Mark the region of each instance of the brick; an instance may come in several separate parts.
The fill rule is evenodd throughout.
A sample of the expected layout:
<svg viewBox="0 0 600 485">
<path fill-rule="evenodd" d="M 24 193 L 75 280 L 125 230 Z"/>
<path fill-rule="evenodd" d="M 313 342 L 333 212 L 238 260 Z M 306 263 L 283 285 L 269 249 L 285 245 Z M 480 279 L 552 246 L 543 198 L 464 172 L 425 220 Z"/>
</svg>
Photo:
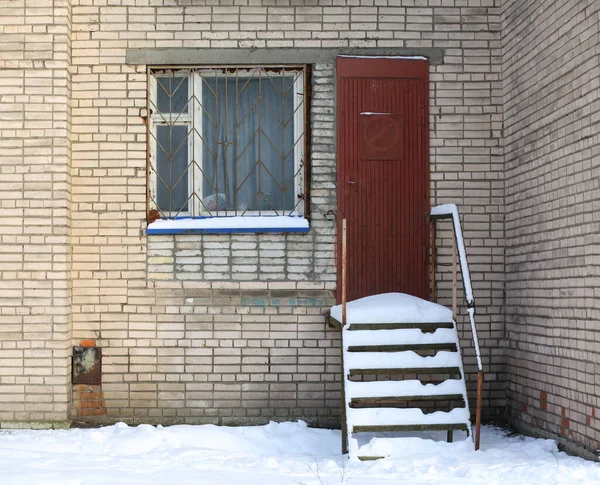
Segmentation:
<svg viewBox="0 0 600 485">
<path fill-rule="evenodd" d="M 215 384 L 236 381 L 258 385 L 286 384 L 285 395 L 272 402 L 254 395 L 257 414 L 267 419 L 279 415 L 278 404 L 291 412 L 283 416 L 315 416 L 314 406 L 298 393 L 299 386 L 339 379 L 339 334 L 326 331 L 325 317 L 335 289 L 336 220 L 323 214 L 335 212 L 336 162 L 335 80 L 333 64 L 314 64 L 311 111 L 312 227 L 308 235 L 210 235 L 146 236 L 146 129 L 139 114 L 146 106 L 146 66 L 125 66 L 126 47 L 262 48 L 293 47 L 429 45 L 446 48 L 446 64 L 431 66 L 431 203 L 455 201 L 464 213 L 465 238 L 475 263 L 473 279 L 481 284 L 481 339 L 486 357 L 498 350 L 491 361 L 485 408 L 503 407 L 504 382 L 503 316 L 504 260 L 503 82 L 501 57 L 500 8 L 491 5 L 477 13 L 463 13 L 464 7 L 417 5 L 381 6 L 359 1 L 350 6 L 241 6 L 117 5 L 112 6 L 72 5 L 72 15 L 50 10 L 26 17 L 21 9 L 0 11 L 3 40 L 0 44 L 0 97 L 5 115 L 0 122 L 0 143 L 12 143 L 0 169 L 0 257 L 0 282 L 16 283 L 0 295 L 0 350 L 46 346 L 60 352 L 40 368 L 0 364 L 0 378 L 21 379 L 66 395 L 71 341 L 95 341 L 106 353 L 102 389 L 73 389 L 73 403 L 97 402 L 106 408 L 79 408 L 78 418 L 97 422 L 161 420 L 167 411 L 166 400 L 177 402 L 184 391 L 187 407 L 176 411 L 185 420 L 247 416 L 243 392 L 219 397 L 220 409 L 212 399 Z M 268 366 L 269 354 L 219 354 L 224 349 L 289 350 L 310 375 L 296 374 L 296 361 Z M 447 305 L 450 299 L 446 252 L 441 255 L 439 301 Z M 50 27 L 55 23 L 66 26 L 71 22 L 71 39 L 15 27 Z M 331 349 L 332 354 L 314 361 L 295 351 L 305 348 Z M 332 398 L 319 413 L 337 418 L 340 404 Z M 207 396 L 190 398 L 189 394 L 197 384 L 207 385 Z M 467 369 L 473 368 L 472 349 L 467 337 L 464 341 Z M 41 413 L 70 415 L 57 402 Z M 273 307 L 273 290 L 290 292 Z M 168 383 L 185 386 L 177 391 L 159 390 Z M 328 290 L 329 294 L 306 295 L 304 289 Z M 439 231 L 441 241 L 448 242 L 448 228 Z M 16 391 L 11 406 L 25 402 Z M 238 290 L 237 296 L 218 292 L 224 289 Z M 60 376 L 62 384 L 43 384 Z M 161 350 L 178 350 L 180 354 L 160 354 Z M 258 290 L 267 292 L 244 295 L 244 290 Z M 461 317 L 460 330 L 467 330 L 467 322 Z M 105 387 L 120 385 L 111 395 Z M 10 407 L 12 414 L 26 411 Z"/>
</svg>

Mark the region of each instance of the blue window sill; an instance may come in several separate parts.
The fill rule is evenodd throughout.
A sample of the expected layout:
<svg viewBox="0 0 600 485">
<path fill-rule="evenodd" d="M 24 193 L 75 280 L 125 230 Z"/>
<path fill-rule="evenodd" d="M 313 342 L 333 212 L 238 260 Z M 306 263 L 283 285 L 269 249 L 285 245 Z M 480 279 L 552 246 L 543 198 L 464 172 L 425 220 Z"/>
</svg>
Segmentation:
<svg viewBox="0 0 600 485">
<path fill-rule="evenodd" d="M 147 235 L 192 234 L 238 234 L 267 233 L 282 234 L 293 233 L 297 234 L 308 233 L 310 229 L 308 222 L 305 218 L 296 216 L 237 216 L 235 217 L 191 218 L 180 218 L 167 220 L 160 219 L 149 224 L 147 230 Z"/>
</svg>

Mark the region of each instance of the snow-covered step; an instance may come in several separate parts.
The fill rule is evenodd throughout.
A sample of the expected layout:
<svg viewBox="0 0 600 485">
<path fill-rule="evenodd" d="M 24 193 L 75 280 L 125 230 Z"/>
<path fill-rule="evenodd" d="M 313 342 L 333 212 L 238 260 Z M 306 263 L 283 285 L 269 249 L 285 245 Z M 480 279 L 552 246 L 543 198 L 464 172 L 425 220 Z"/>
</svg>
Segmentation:
<svg viewBox="0 0 600 485">
<path fill-rule="evenodd" d="M 375 345 L 384 345 L 394 343 L 406 345 L 423 344 L 429 344 L 456 343 L 457 334 L 454 329 L 437 328 L 434 333 L 424 333 L 418 329 L 410 329 L 376 330 L 354 330 L 344 331 L 343 339 L 345 347 Z"/>
<path fill-rule="evenodd" d="M 434 322 L 451 322 L 453 318 L 452 311 L 445 307 L 407 294 L 399 293 L 387 293 L 367 297 L 352 301 L 347 303 L 346 324 L 364 324 Z M 342 305 L 337 305 L 331 308 L 331 316 L 341 322 Z"/>
<path fill-rule="evenodd" d="M 358 439 L 371 433 L 390 432 L 399 440 L 406 432 L 445 431 L 449 442 L 453 441 L 453 432 L 459 430 L 471 435 L 470 418 L 458 336 L 451 310 L 409 295 L 393 293 L 368 297 L 348 303 L 346 324 L 342 331 L 343 382 L 346 441 L 350 455 L 364 459 L 377 459 L 384 454 L 359 451 Z M 396 380 L 358 382 L 352 376 L 392 374 Z M 341 306 L 332 307 L 331 317 L 341 321 Z M 429 380 L 442 382 L 425 384 L 410 375 L 429 376 Z M 431 413 L 422 412 L 421 406 L 425 406 Z"/>
<path fill-rule="evenodd" d="M 453 429 L 463 429 L 470 418 L 469 410 L 465 408 L 455 408 L 448 412 L 438 411 L 428 414 L 423 413 L 422 409 L 414 408 L 375 408 L 357 409 L 349 408 L 347 411 L 347 417 L 352 426 L 353 432 L 372 432 L 380 430 L 384 427 L 388 428 L 393 427 L 417 427 L 439 425 L 444 425 L 446 430 L 448 425 L 463 425 L 459 428 L 453 427 Z"/>
<path fill-rule="evenodd" d="M 405 381 L 379 381 L 363 382 L 347 381 L 345 390 L 348 399 L 366 398 L 402 397 L 425 396 L 430 396 L 434 397 L 443 396 L 459 396 L 462 398 L 464 390 L 464 385 L 461 380 L 447 380 L 438 384 L 423 384 L 418 380 L 407 380 Z"/>
<path fill-rule="evenodd" d="M 404 424 L 390 425 L 386 424 L 368 425 L 352 425 L 352 433 L 387 433 L 402 432 L 425 431 L 466 431 L 469 436 L 470 434 L 470 424 L 466 422 L 449 423 L 441 422 L 440 423 L 408 424 Z"/>
<path fill-rule="evenodd" d="M 423 357 L 412 351 L 406 351 L 402 352 L 344 352 L 344 365 L 345 369 L 351 370 L 412 369 L 416 369 L 457 368 L 461 367 L 461 361 L 460 354 L 456 352 L 441 351 L 434 356 L 429 356 Z"/>
<path fill-rule="evenodd" d="M 456 352 L 458 348 L 456 343 L 431 343 L 429 344 L 396 344 L 351 346 L 347 348 L 347 352 L 396 352 L 413 351 L 418 354 L 436 352 L 444 350 Z"/>
<path fill-rule="evenodd" d="M 455 326 L 451 320 L 447 322 L 407 322 L 385 323 L 377 323 L 363 324 L 357 323 L 353 324 L 349 324 L 345 327 L 349 330 L 384 330 L 407 329 L 418 329 L 422 332 L 429 333 L 434 333 L 438 328 L 451 329 Z"/>
<path fill-rule="evenodd" d="M 397 437 L 379 436 L 368 439 L 360 439 L 357 454 L 358 459 L 362 461 L 367 461 L 385 458 L 386 457 L 408 457 L 412 455 L 420 455 L 420 457 L 430 454 L 435 450 L 436 453 L 444 453 L 448 456 L 455 456 L 456 453 L 469 452 L 474 451 L 474 445 L 472 440 L 467 439 L 468 435 L 462 432 L 457 432 L 460 443 L 444 443 L 442 440 L 446 438 L 446 434 L 439 431 L 423 431 L 419 433 L 408 433 L 406 437 L 399 439 Z M 430 480 L 430 474 L 427 474 L 427 478 L 423 481 L 431 483 L 451 483 L 448 481 L 444 481 L 441 477 L 437 480 Z M 460 483 L 465 480 L 463 476 L 463 480 L 459 480 L 455 483 Z"/>
</svg>

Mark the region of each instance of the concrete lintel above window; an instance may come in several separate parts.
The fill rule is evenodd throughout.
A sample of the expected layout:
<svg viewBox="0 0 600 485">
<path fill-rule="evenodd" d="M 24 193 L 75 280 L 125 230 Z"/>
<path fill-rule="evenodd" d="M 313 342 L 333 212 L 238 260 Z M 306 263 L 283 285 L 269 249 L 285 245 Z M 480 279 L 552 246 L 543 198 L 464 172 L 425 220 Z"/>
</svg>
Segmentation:
<svg viewBox="0 0 600 485">
<path fill-rule="evenodd" d="M 346 48 L 233 48 L 212 49 L 206 48 L 152 48 L 126 49 L 126 63 L 134 65 L 167 65 L 171 66 L 184 65 L 240 65 L 253 64 L 258 65 L 295 63 L 299 64 L 332 63 L 338 55 L 373 56 L 422 56 L 427 58 L 431 64 L 443 64 L 444 50 L 440 48 Z"/>
</svg>

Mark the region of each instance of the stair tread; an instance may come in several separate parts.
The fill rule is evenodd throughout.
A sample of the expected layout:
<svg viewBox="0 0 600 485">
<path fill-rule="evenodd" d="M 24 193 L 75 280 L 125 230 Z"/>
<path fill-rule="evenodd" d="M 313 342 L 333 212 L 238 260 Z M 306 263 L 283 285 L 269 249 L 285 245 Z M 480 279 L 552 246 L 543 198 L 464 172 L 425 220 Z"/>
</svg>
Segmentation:
<svg viewBox="0 0 600 485">
<path fill-rule="evenodd" d="M 428 414 L 423 413 L 422 409 L 416 408 L 348 408 L 346 410 L 349 423 L 352 423 L 353 429 L 358 426 L 405 426 L 414 425 L 465 424 L 469 422 L 470 418 L 470 411 L 466 408 L 455 408 L 448 412 L 438 411 Z"/>
<path fill-rule="evenodd" d="M 449 375 L 458 375 L 462 377 L 460 367 L 445 367 L 423 368 L 392 368 L 380 367 L 382 368 L 366 369 L 350 369 L 349 374 L 350 376 L 365 375 L 390 374 L 399 375 L 408 374 Z"/>
<path fill-rule="evenodd" d="M 386 458 L 382 455 L 375 455 L 371 456 L 363 455 L 359 455 L 357 458 L 361 461 L 373 461 Z"/>
<path fill-rule="evenodd" d="M 393 330 L 420 329 L 423 331 L 434 331 L 441 328 L 448 329 L 454 328 L 454 323 L 450 320 L 445 322 L 409 322 L 387 323 L 371 323 L 367 324 L 363 323 L 356 323 L 348 324 L 345 328 L 350 331 L 370 330 L 368 331 L 377 330 L 377 331 L 384 330 Z"/>
<path fill-rule="evenodd" d="M 447 380 L 439 384 L 422 384 L 419 380 L 398 381 L 380 381 L 362 382 L 346 381 L 345 386 L 346 394 L 350 399 L 359 398 L 398 397 L 451 395 L 456 394 L 463 395 L 465 388 L 464 384 L 462 380 Z"/>
<path fill-rule="evenodd" d="M 451 343 L 456 344 L 457 340 L 457 335 L 454 329 L 439 328 L 433 333 L 424 333 L 418 329 L 404 329 L 382 330 L 375 331 L 367 330 L 347 330 L 343 332 L 344 347 L 357 346 L 394 344 L 405 345 L 417 345 L 434 344 Z"/>
<path fill-rule="evenodd" d="M 429 343 L 427 344 L 396 344 L 374 345 L 367 345 L 349 346 L 346 350 L 349 352 L 397 352 L 412 351 L 416 352 L 431 351 L 439 351 L 443 350 L 452 351 L 458 351 L 457 343 Z"/>
<path fill-rule="evenodd" d="M 385 425 L 353 425 L 353 433 L 365 433 L 388 432 L 399 432 L 422 431 L 445 431 L 450 430 L 467 431 L 470 435 L 470 424 L 466 422 L 459 423 L 448 423 L 426 424 Z M 399 440 L 403 438 L 395 438 Z"/>
<path fill-rule="evenodd" d="M 354 369 L 399 369 L 397 370 L 420 368 L 433 369 L 438 368 L 461 367 L 461 360 L 459 352 L 440 351 L 434 356 L 423 357 L 412 351 L 392 352 L 350 352 L 344 351 L 344 366 L 347 375 L 349 370 Z"/>
<path fill-rule="evenodd" d="M 402 396 L 361 397 L 351 398 L 350 401 L 350 406 L 356 408 L 364 408 L 378 406 L 393 406 L 395 407 L 400 405 L 414 402 L 433 401 L 456 401 L 463 400 L 463 394 L 450 394 L 448 395 L 424 395 Z"/>
</svg>

